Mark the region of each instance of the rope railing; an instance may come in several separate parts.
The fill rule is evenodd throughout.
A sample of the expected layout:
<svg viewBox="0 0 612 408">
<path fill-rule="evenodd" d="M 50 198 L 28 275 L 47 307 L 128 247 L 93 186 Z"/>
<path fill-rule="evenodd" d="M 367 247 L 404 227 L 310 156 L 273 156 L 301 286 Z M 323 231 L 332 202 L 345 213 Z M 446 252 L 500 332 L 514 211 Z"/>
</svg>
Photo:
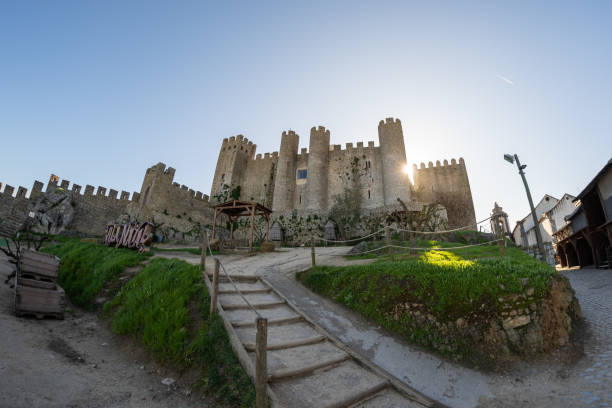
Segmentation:
<svg viewBox="0 0 612 408">
<path fill-rule="evenodd" d="M 386 227 L 381 229 L 375 232 L 362 237 L 355 238 L 347 240 L 330 240 L 326 239 L 323 237 L 318 237 L 317 240 L 332 243 L 346 243 L 353 242 L 366 239 L 370 237 L 375 236 L 381 233 L 382 232 L 386 231 Z"/>
<path fill-rule="evenodd" d="M 255 351 L 255 367 L 254 378 L 256 395 L 255 408 L 264 408 L 268 407 L 268 384 L 267 361 L 267 330 L 268 322 L 247 299 L 231 277 L 223 264 L 218 257 L 214 256 L 211 248 L 207 230 L 205 229 L 202 237 L 211 256 L 215 261 L 215 269 L 213 275 L 212 292 L 211 299 L 211 317 L 215 311 L 218 293 L 219 275 L 219 269 L 221 269 L 235 290 L 244 301 L 249 309 L 254 312 L 255 316 L 254 322 L 256 330 Z M 202 249 L 201 262 L 202 270 L 205 274 L 206 250 L 203 242 Z"/>
<path fill-rule="evenodd" d="M 397 232 L 409 232 L 409 233 L 425 235 L 430 234 L 441 234 L 461 231 L 465 230 L 472 226 L 477 225 L 478 225 L 491 219 L 491 216 L 487 218 L 480 221 L 476 223 L 461 227 L 448 230 L 430 231 L 418 231 L 399 228 L 395 228 L 396 233 Z"/>
<path fill-rule="evenodd" d="M 487 245 L 499 242 L 503 240 L 499 239 L 497 240 L 493 240 L 482 243 L 461 246 L 451 247 L 408 247 L 396 245 L 386 245 L 376 248 L 369 250 L 353 254 L 356 255 L 362 255 L 370 253 L 379 251 L 390 248 L 410 250 L 425 251 L 450 251 L 458 249 L 463 249 L 467 248 Z"/>
<path fill-rule="evenodd" d="M 452 247 L 408 247 L 393 245 L 390 246 L 397 249 L 420 250 L 424 250 L 431 251 L 429 250 L 438 251 L 446 251 L 450 250 L 463 249 L 473 247 L 488 245 L 493 243 L 497 243 L 504 240 L 502 239 L 493 240 L 481 243 Z"/>
<path fill-rule="evenodd" d="M 214 256 L 210 245 L 210 241 L 208 235 L 208 231 L 203 232 L 206 236 L 206 241 L 207 247 L 211 257 L 219 264 L 225 275 L 236 291 L 245 302 L 249 308 L 251 310 L 255 313 L 257 317 L 262 318 L 264 317 L 258 312 L 246 298 L 244 295 L 236 285 L 232 278 L 230 276 L 225 267 L 218 257 Z"/>
<path fill-rule="evenodd" d="M 396 232 L 407 232 L 412 234 L 423 235 L 429 235 L 442 234 L 460 231 L 468 229 L 472 226 L 481 224 L 491 219 L 491 216 L 488 217 L 474 224 L 470 224 L 465 226 L 447 230 L 429 231 L 419 231 L 404 229 L 398 227 L 394 227 L 393 230 Z M 323 237 L 317 237 L 316 239 L 323 242 L 332 243 L 347 243 L 359 241 L 375 236 L 385 231 L 391 227 L 385 227 L 377 231 L 364 236 L 350 239 L 346 240 L 333 240 L 327 239 Z"/>
</svg>

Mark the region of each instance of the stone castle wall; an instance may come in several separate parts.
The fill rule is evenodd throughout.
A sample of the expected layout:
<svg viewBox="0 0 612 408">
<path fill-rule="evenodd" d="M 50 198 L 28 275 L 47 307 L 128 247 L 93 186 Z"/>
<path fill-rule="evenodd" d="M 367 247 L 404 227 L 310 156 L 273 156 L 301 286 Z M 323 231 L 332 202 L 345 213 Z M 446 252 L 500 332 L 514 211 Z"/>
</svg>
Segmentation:
<svg viewBox="0 0 612 408">
<path fill-rule="evenodd" d="M 322 126 L 312 128 L 310 132 L 310 147 L 299 150 L 299 136 L 293 131 L 282 132 L 280 151 L 255 157 L 256 145 L 241 135 L 223 140 L 212 185 L 211 202 L 216 203 L 228 199 L 226 192 L 240 185 L 241 189 L 240 199 L 259 202 L 279 213 L 294 209 L 316 211 L 323 214 L 333 206 L 336 197 L 355 186 L 355 176 L 361 195 L 361 205 L 364 210 L 396 205 L 398 197 L 406 203 L 413 199 L 413 193 L 419 201 L 439 203 L 448 209 L 449 224 L 456 227 L 471 225 L 475 228 L 475 215 L 470 186 L 463 158 L 457 164 L 454 159 L 450 166 L 446 160 L 444 166 L 430 164 L 427 168 L 422 164 L 419 170 L 415 165 L 414 187 L 405 171 L 406 156 L 401 122 L 397 119 L 388 118 L 378 124 L 379 146 L 372 141 L 347 144 L 345 150 L 339 145 L 329 145 L 330 131 Z M 306 178 L 297 177 L 306 170 Z M 222 197 L 224 184 L 226 195 Z"/>
<path fill-rule="evenodd" d="M 107 223 L 114 220 L 125 212 L 127 205 L 134 201 L 138 202 L 140 194 L 135 192 L 130 200 L 130 193 L 125 191 L 119 192 L 113 189 L 107 191 L 106 187 L 99 186 L 97 190 L 91 185 L 86 185 L 83 193 L 81 185 L 73 184 L 71 189 L 69 180 L 61 180 L 52 174 L 44 192 L 51 192 L 59 188 L 71 192 L 75 203 L 75 212 L 70 228 L 88 234 L 99 235 L 103 234 Z M 21 227 L 28 214 L 28 208 L 39 198 L 43 195 L 43 182 L 35 181 L 29 196 L 27 194 L 28 190 L 23 187 L 19 187 L 17 194 L 13 196 L 13 187 L 7 185 L 0 195 L 0 232 L 8 236 Z"/>
<path fill-rule="evenodd" d="M 130 199 L 130 193 L 99 186 L 86 185 L 84 189 L 79 184 L 72 184 L 67 180 L 60 180 L 56 175 L 51 175 L 49 182 L 43 191 L 44 184 L 36 180 L 28 197 L 27 188 L 19 187 L 16 194 L 13 187 L 7 185 L 0 194 L 0 234 L 11 235 L 22 226 L 32 205 L 46 193 L 62 189 L 70 193 L 74 203 L 74 216 L 70 224 L 69 229 L 93 235 L 103 235 L 107 224 L 113 222 L 123 215 L 128 214 L 141 221 L 156 221 L 179 231 L 185 229 L 183 224 L 199 224 L 203 225 L 212 221 L 212 211 L 208 196 L 173 181 L 175 169 L 159 163 L 146 171 L 140 192 L 134 192 Z"/>
<path fill-rule="evenodd" d="M 152 211 L 164 212 L 175 214 L 182 214 L 197 210 L 206 211 L 210 206 L 208 195 L 203 194 L 199 191 L 195 191 L 184 185 L 174 182 L 175 169 L 171 167 L 166 168 L 165 164 L 160 162 L 146 170 L 140 193 L 139 194 L 142 198 L 140 205 Z"/>
<path fill-rule="evenodd" d="M 423 162 L 419 168 L 413 165 L 415 195 L 422 201 L 439 203 L 447 209 L 449 222 L 449 227 L 454 228 L 469 226 L 473 229 L 477 229 L 471 190 L 464 159 L 460 157 L 459 162 L 452 158 L 450 165 L 446 159 L 442 164 L 438 160 L 435 165 L 430 161 L 427 167 Z"/>
</svg>

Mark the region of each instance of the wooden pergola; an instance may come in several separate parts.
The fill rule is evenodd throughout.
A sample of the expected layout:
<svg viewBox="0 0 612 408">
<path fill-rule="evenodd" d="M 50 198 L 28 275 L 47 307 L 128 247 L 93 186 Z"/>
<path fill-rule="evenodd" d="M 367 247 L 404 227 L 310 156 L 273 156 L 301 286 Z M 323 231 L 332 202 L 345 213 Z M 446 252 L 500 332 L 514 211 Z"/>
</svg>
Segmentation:
<svg viewBox="0 0 612 408">
<path fill-rule="evenodd" d="M 238 218 L 247 216 L 250 217 L 250 231 L 249 250 L 252 250 L 254 234 L 254 218 L 256 215 L 264 218 L 267 224 L 266 235 L 266 241 L 268 240 L 270 227 L 270 215 L 273 211 L 258 203 L 235 200 L 231 200 L 217 205 L 213 207 L 214 211 L 213 226 L 212 239 L 215 239 L 215 234 L 217 215 L 224 214 L 229 218 L 230 224 L 230 234 L 229 238 L 230 246 L 232 245 L 233 237 L 233 231 L 234 223 Z"/>
</svg>

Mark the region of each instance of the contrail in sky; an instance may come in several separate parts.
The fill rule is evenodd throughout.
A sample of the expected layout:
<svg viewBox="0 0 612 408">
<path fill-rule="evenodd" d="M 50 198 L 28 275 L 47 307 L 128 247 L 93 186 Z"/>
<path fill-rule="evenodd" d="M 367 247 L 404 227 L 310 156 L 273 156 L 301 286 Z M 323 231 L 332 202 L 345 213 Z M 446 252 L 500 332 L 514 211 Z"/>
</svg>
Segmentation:
<svg viewBox="0 0 612 408">
<path fill-rule="evenodd" d="M 503 81 L 511 85 L 512 85 L 516 84 L 512 80 L 501 75 L 497 74 L 496 76 Z"/>
</svg>

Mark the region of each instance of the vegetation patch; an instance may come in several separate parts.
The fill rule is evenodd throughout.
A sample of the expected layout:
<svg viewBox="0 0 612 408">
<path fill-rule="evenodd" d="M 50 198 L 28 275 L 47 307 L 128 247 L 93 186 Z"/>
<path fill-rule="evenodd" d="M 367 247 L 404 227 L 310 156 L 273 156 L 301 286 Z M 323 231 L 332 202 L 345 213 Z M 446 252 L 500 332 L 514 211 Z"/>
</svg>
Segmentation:
<svg viewBox="0 0 612 408">
<path fill-rule="evenodd" d="M 507 248 L 503 257 L 499 253 L 499 247 L 495 245 L 444 251 L 428 250 L 412 256 L 408 253 L 400 254 L 392 262 L 386 254 L 372 264 L 340 267 L 318 266 L 298 274 L 298 279 L 314 291 L 327 296 L 362 314 L 390 330 L 398 333 L 410 340 L 445 354 L 449 354 L 469 362 L 482 363 L 483 351 L 474 346 L 475 341 L 484 341 L 491 324 L 514 316 L 518 313 L 535 316 L 535 311 L 528 309 L 531 304 L 537 305 L 546 297 L 551 285 L 551 279 L 559 276 L 553 268 L 514 248 Z M 420 241 L 418 246 L 435 247 L 449 247 L 462 245 L 455 243 L 443 243 L 435 241 Z M 512 299 L 512 304 L 508 305 L 508 299 Z"/>
<path fill-rule="evenodd" d="M 109 319 L 115 333 L 131 336 L 142 344 L 160 363 L 171 366 L 182 372 L 189 370 L 200 370 L 199 380 L 196 385 L 225 405 L 235 407 L 254 407 L 255 393 L 253 385 L 234 354 L 222 321 L 218 315 L 209 315 L 210 298 L 199 267 L 176 259 L 159 258 L 151 261 L 134 277 L 119 290 L 113 299 L 104 305 L 103 316 Z M 51 253 L 61 258 L 59 282 L 73 302 L 85 308 L 92 309 L 96 296 L 101 290 L 117 283 L 117 277 L 128 267 L 137 265 L 152 254 L 139 254 L 134 250 L 120 249 L 69 238 L 61 243 L 44 248 L 44 252 Z"/>
<path fill-rule="evenodd" d="M 151 255 L 145 254 L 139 254 L 138 251 L 127 249 L 117 249 L 89 242 L 85 242 L 75 239 L 65 239 L 62 243 L 44 248 L 40 251 L 58 256 L 62 260 L 59 270 L 58 283 L 63 288 L 74 303 L 88 310 L 92 310 L 98 293 L 127 267 L 135 266 Z"/>
<path fill-rule="evenodd" d="M 104 314 L 110 317 L 113 329 L 116 333 L 129 335 L 140 341 L 157 358 L 164 363 L 168 363 L 182 370 L 197 368 L 202 370 L 200 385 L 208 392 L 220 400 L 237 407 L 248 407 L 253 405 L 255 393 L 252 384 L 233 352 L 221 318 L 217 315 L 210 316 L 208 306 L 210 298 L 202 279 L 202 273 L 198 267 L 176 259 L 155 259 L 145 266 L 139 274 L 123 287 L 113 300 L 104 305 Z"/>
</svg>

